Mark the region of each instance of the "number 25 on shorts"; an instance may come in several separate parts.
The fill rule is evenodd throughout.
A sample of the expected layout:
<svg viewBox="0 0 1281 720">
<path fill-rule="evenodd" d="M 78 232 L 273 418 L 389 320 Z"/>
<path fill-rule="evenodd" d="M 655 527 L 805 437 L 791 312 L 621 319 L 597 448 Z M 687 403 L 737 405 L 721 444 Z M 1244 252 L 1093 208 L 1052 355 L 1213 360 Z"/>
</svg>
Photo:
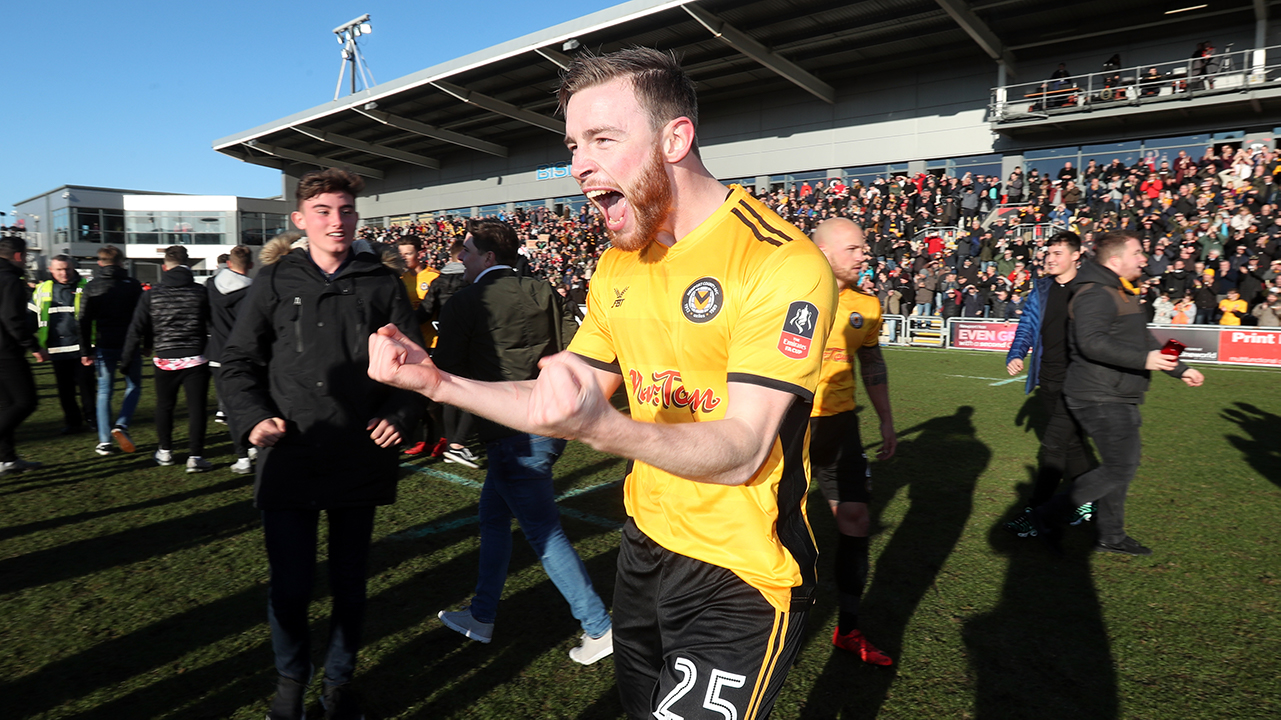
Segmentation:
<svg viewBox="0 0 1281 720">
<path fill-rule="evenodd" d="M 720 697 L 721 691 L 725 688 L 742 688 L 746 682 L 747 677 L 713 668 L 709 678 L 703 704 L 704 708 L 722 715 L 727 720 L 738 720 L 739 716 L 738 709 L 730 702 Z M 675 669 L 681 673 L 682 679 L 659 704 L 653 715 L 658 720 L 683 720 L 683 716 L 671 711 L 672 707 L 695 688 L 698 683 L 698 671 L 694 663 L 687 659 L 678 657 L 674 662 Z"/>
</svg>

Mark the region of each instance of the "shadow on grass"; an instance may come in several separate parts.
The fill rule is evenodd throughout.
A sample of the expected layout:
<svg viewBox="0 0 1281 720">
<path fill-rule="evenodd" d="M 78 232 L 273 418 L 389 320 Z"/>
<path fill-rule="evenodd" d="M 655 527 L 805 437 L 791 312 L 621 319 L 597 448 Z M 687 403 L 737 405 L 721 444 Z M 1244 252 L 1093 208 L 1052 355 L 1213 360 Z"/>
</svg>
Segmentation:
<svg viewBox="0 0 1281 720">
<path fill-rule="evenodd" d="M 248 502 L 238 502 L 221 507 L 169 519 L 120 532 L 68 543 L 51 548 L 36 551 L 0 561 L 0 595 L 92 574 L 116 567 L 136 563 L 239 534 L 256 526 L 259 518 Z"/>
<path fill-rule="evenodd" d="M 1222 417 L 1237 424 L 1244 435 L 1225 435 L 1226 440 L 1243 454 L 1247 462 L 1266 479 L 1281 487 L 1281 416 L 1264 410 L 1250 403 L 1236 402 L 1234 408 L 1227 408 L 1221 413 Z"/>
<path fill-rule="evenodd" d="M 243 477 L 237 477 L 187 491 L 131 504 L 112 507 L 104 509 L 67 515 L 29 523 L 0 528 L 0 542 L 29 534 L 46 531 L 67 525 L 85 522 L 120 513 L 135 512 L 170 504 L 183 502 L 208 495 L 213 495 L 251 485 L 254 479 Z M 94 478 L 81 475 L 72 481 L 64 481 L 43 486 L 81 482 Z M 113 475 L 123 470 L 117 466 L 102 475 L 106 476 Z"/>
<path fill-rule="evenodd" d="M 873 465 L 873 501 L 871 507 L 873 532 L 882 527 L 879 514 L 892 496 L 906 487 L 910 506 L 874 564 L 874 574 L 863 598 L 860 623 L 870 639 L 899 662 L 903 660 L 903 640 L 906 628 L 955 547 L 970 516 L 976 482 L 989 463 L 991 450 L 975 437 L 971 406 L 962 406 L 952 415 L 938 417 L 899 432 L 901 438 L 920 432 L 913 440 L 901 440 L 892 462 Z M 832 654 L 810 692 L 800 716 L 806 718 L 876 718 L 896 678 L 898 665 L 886 668 L 866 665 L 852 654 L 832 649 Z M 819 634 L 821 640 L 830 636 L 835 612 L 835 583 L 825 583 L 828 589 L 808 623 L 811 631 Z M 810 511 L 823 513 L 828 536 L 835 532 L 829 509 L 812 506 Z M 820 567 L 820 575 L 830 575 L 830 567 Z"/>
<path fill-rule="evenodd" d="M 1010 558 L 999 602 L 991 611 L 966 620 L 963 632 L 976 693 L 974 718 L 980 720 L 1002 718 L 1036 718 L 1040 720 L 1110 720 L 1119 716 L 1118 688 L 1108 637 L 1090 568 L 1094 531 L 1093 527 L 1071 528 L 1063 543 L 1064 555 L 1056 559 L 1038 539 L 1019 539 L 1003 529 L 1002 522 L 1022 510 L 1022 499 L 1018 499 L 989 531 L 987 540 L 994 551 Z M 1019 488 L 1023 496 L 1035 480 L 1036 469 L 1028 466 L 1029 483 Z"/>
<path fill-rule="evenodd" d="M 103 641 L 74 656 L 46 664 L 30 674 L 0 686 L 12 699 L 5 716 L 36 718 L 58 707 L 79 707 L 76 718 L 166 717 L 184 706 L 183 717 L 226 718 L 248 707 L 260 716 L 274 688 L 275 676 L 266 628 L 267 585 L 259 584 L 166 618 L 124 636 Z M 537 584 L 504 598 L 494 644 L 471 643 L 435 620 L 436 610 L 460 606 L 472 592 L 479 560 L 474 550 L 424 569 L 370 597 L 365 633 L 365 646 L 387 638 L 408 638 L 374 666 L 357 671 L 372 717 L 382 717 L 430 701 L 421 717 L 437 717 L 444 712 L 459 712 L 506 681 L 520 678 L 525 668 L 561 643 L 567 652 L 579 629 L 554 585 L 544 577 Z M 411 541 L 382 538 L 371 547 L 370 575 L 371 579 L 475 536 L 475 527 L 463 527 Z M 585 561 L 602 597 L 611 596 L 616 550 Z M 184 663 L 201 664 L 200 653 L 239 635 L 262 637 L 219 652 L 219 660 L 189 670 Z M 327 618 L 327 562 L 317 563 L 313 610 Z M 109 701 L 84 708 L 85 698 L 102 689 L 142 683 L 146 686 Z M 510 567 L 512 576 L 539 563 L 526 542 L 516 542 Z M 327 643 L 327 619 L 312 623 L 312 654 L 319 660 Z M 564 524 L 577 542 L 607 531 L 570 519 Z M 475 505 L 438 518 L 441 523 L 475 514 Z M 225 522 L 224 535 L 240 525 L 235 515 L 216 515 Z M 235 506 L 256 521 L 257 513 L 244 502 Z M 607 669 L 612 683 L 612 667 L 603 661 L 594 671 Z M 581 668 L 564 657 L 565 671 Z M 312 703 L 316 716 L 324 715 L 316 702 Z M 610 708 L 605 692 L 599 704 Z M 260 562 L 265 575 L 265 553 Z"/>
</svg>

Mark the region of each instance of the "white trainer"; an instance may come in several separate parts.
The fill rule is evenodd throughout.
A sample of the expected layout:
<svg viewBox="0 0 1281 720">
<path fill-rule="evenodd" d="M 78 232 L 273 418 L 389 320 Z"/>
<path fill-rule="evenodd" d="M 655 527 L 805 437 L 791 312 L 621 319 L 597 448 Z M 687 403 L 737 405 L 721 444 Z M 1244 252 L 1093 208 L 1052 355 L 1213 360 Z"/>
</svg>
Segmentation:
<svg viewBox="0 0 1281 720">
<path fill-rule="evenodd" d="M 158 449 L 153 456 L 154 460 L 161 466 L 170 466 L 174 464 L 171 450 L 163 449 Z"/>
<path fill-rule="evenodd" d="M 230 468 L 234 473 L 243 475 L 252 474 L 254 471 L 252 461 L 247 457 L 243 458 L 239 458 Z"/>
<path fill-rule="evenodd" d="M 190 456 L 186 464 L 186 473 L 203 473 L 213 468 L 212 464 L 208 461 L 198 456 Z"/>
<path fill-rule="evenodd" d="M 605 634 L 598 638 L 592 638 L 584 632 L 582 636 L 582 641 L 580 645 L 570 650 L 569 655 L 572 660 L 584 665 L 590 665 L 612 654 L 613 650 L 612 639 L 612 627 Z"/>
</svg>

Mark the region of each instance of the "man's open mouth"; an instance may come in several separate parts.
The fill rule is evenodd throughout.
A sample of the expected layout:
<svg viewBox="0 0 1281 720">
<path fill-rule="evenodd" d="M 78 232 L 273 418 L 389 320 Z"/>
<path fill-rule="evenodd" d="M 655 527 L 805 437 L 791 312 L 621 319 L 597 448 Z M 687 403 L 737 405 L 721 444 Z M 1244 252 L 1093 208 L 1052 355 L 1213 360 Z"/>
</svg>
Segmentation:
<svg viewBox="0 0 1281 720">
<path fill-rule="evenodd" d="M 624 225 L 629 207 L 626 196 L 618 191 L 605 188 L 586 190 L 585 195 L 594 203 L 605 220 L 608 229 L 615 232 L 620 231 Z"/>
</svg>

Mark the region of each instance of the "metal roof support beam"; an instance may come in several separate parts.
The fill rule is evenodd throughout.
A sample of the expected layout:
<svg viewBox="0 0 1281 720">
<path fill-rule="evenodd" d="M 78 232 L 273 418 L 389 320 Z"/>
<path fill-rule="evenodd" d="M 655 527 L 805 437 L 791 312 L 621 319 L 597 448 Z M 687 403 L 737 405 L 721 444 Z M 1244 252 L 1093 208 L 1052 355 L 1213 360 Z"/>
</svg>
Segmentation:
<svg viewBox="0 0 1281 720">
<path fill-rule="evenodd" d="M 462 101 L 476 106 L 485 110 L 541 128 L 563 136 L 566 130 L 563 122 L 547 116 L 521 108 L 486 95 L 443 81 L 432 81 L 432 85 Z"/>
<path fill-rule="evenodd" d="M 315 165 L 322 168 L 335 167 L 345 169 L 360 175 L 376 179 L 383 179 L 384 173 L 379 170 L 341 161 L 321 157 L 302 152 L 281 148 L 254 140 L 249 140 L 243 144 L 253 149 L 287 160 Z"/>
<path fill-rule="evenodd" d="M 500 157 L 508 157 L 507 147 L 475 138 L 467 135 L 374 109 L 371 102 L 364 107 L 351 108 L 361 114 L 383 124 L 408 132 L 446 142 Z"/>
<path fill-rule="evenodd" d="M 303 125 L 291 126 L 294 131 L 323 142 L 427 168 L 435 170 L 440 169 L 440 163 L 436 159 L 371 143 L 339 134 L 326 132 Z"/>
<path fill-rule="evenodd" d="M 559 67 L 563 70 L 567 70 L 572 62 L 572 58 L 564 54 L 548 48 L 535 48 L 535 52 Z"/>
<path fill-rule="evenodd" d="M 992 58 L 1006 67 L 1006 71 L 1012 75 L 1017 75 L 1014 56 L 989 27 L 970 8 L 963 0 L 936 0 L 939 6 Z"/>
<path fill-rule="evenodd" d="M 246 148 L 244 152 L 237 151 L 234 146 L 226 148 L 220 151 L 240 161 L 280 170 L 284 170 L 287 164 L 283 161 L 274 157 L 266 157 L 254 154 L 247 145 L 242 144 L 240 147 Z"/>
<path fill-rule="evenodd" d="M 738 52 L 749 57 L 777 74 L 829 104 L 835 104 L 835 92 L 833 87 L 819 79 L 798 65 L 770 50 L 762 44 L 715 15 L 695 5 L 687 4 L 682 6 L 684 10 L 716 37 L 720 39 Z"/>
</svg>

